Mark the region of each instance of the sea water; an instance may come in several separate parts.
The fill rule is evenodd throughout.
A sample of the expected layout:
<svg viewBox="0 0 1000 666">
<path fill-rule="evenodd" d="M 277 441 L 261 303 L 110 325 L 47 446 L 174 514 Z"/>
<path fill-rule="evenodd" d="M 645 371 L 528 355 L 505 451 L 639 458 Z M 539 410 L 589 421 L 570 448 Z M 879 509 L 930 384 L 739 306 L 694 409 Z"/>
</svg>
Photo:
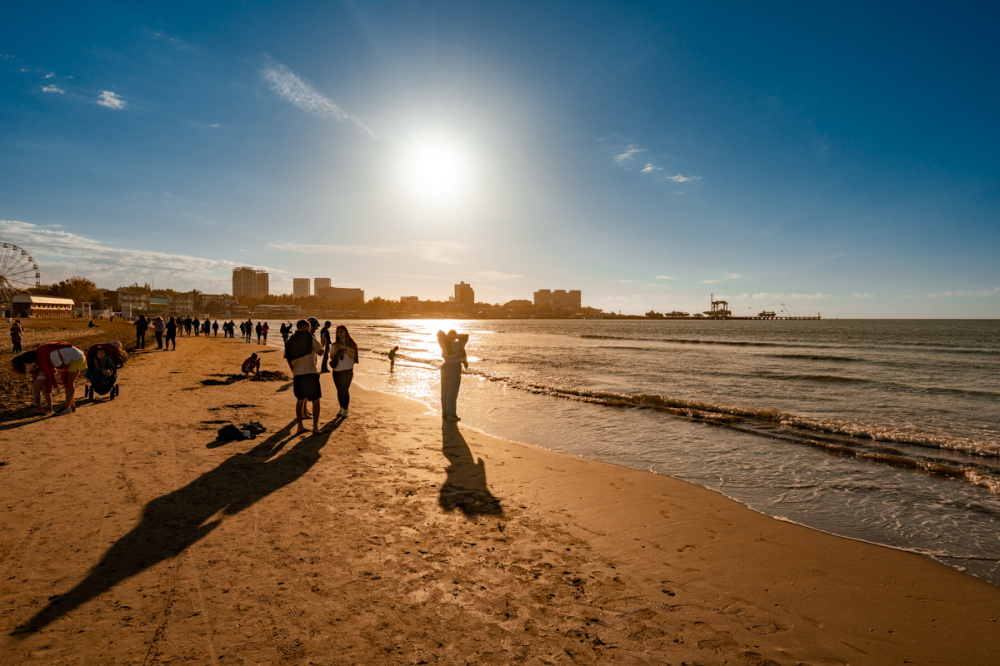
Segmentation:
<svg viewBox="0 0 1000 666">
<path fill-rule="evenodd" d="M 420 400 L 440 412 L 437 331 L 453 329 L 469 334 L 469 364 L 458 399 L 463 424 L 497 436 L 594 459 L 680 478 L 720 492 L 765 514 L 843 536 L 918 552 L 1000 586 L 1000 322 L 983 320 L 946 321 L 890 320 L 753 321 L 675 320 L 376 320 L 346 322 L 363 353 L 354 380 L 363 387 Z M 398 344 L 395 371 L 389 374 L 387 352 Z"/>
</svg>

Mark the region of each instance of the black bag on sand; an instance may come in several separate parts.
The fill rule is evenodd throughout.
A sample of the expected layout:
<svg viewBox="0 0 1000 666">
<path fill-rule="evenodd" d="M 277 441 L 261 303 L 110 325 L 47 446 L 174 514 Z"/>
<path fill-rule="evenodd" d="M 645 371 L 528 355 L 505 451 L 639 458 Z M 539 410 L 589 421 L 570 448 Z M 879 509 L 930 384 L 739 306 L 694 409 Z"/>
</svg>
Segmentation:
<svg viewBox="0 0 1000 666">
<path fill-rule="evenodd" d="M 238 441 L 244 439 L 243 430 L 232 424 L 227 424 L 218 430 L 217 439 L 221 441 Z"/>
</svg>

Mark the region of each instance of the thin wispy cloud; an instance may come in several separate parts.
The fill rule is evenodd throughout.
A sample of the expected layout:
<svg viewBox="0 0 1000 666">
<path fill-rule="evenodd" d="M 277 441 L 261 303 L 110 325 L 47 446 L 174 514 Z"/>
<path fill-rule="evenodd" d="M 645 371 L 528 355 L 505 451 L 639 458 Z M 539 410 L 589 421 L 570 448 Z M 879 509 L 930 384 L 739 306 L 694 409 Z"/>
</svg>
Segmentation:
<svg viewBox="0 0 1000 666">
<path fill-rule="evenodd" d="M 659 275 L 654 278 L 654 279 L 659 280 L 670 280 L 674 279 L 673 277 L 665 275 Z"/>
<path fill-rule="evenodd" d="M 393 253 L 399 251 L 394 248 L 374 246 L 338 244 L 303 244 L 286 242 L 284 243 L 269 243 L 268 246 L 273 249 L 294 252 L 304 254 L 337 255 L 368 256 L 378 256 Z"/>
<path fill-rule="evenodd" d="M 516 280 L 524 277 L 524 275 L 507 273 L 499 271 L 487 270 L 482 271 L 477 271 L 472 274 L 485 280 L 504 281 Z"/>
<path fill-rule="evenodd" d="M 441 241 L 443 242 L 427 242 L 417 243 L 414 249 L 414 254 L 428 262 L 452 265 L 464 263 L 462 257 L 470 253 L 473 248 L 469 245 L 462 243 Z"/>
<path fill-rule="evenodd" d="M 739 279 L 743 277 L 741 274 L 735 273 L 727 273 L 721 278 L 704 280 L 700 283 L 705 284 L 716 284 L 725 281 Z"/>
<path fill-rule="evenodd" d="M 97 104 L 109 108 L 117 110 L 124 109 L 126 106 L 126 102 L 119 96 L 115 93 L 110 91 L 102 91 L 97 100 Z"/>
<path fill-rule="evenodd" d="M 47 85 L 42 87 L 42 91 L 46 93 L 50 93 L 65 94 L 65 91 L 59 87 L 55 85 Z"/>
<path fill-rule="evenodd" d="M 47 79 L 54 78 L 56 74 L 52 73 L 48 73 L 42 78 Z"/>
<path fill-rule="evenodd" d="M 853 294 L 853 298 L 858 299 L 867 299 L 874 298 L 877 296 L 874 294 L 857 292 Z"/>
<path fill-rule="evenodd" d="M 464 263 L 463 257 L 469 254 L 473 248 L 467 244 L 455 242 L 436 242 L 429 241 L 412 243 L 406 246 L 379 246 L 336 244 L 304 244 L 287 242 L 267 244 L 271 249 L 314 255 L 345 255 L 374 257 L 395 254 L 416 256 L 431 263 L 454 265 Z"/>
<path fill-rule="evenodd" d="M 18 221 L 0 220 L 0 237 L 27 250 L 39 264 L 42 282 L 48 284 L 76 275 L 82 275 L 104 288 L 116 288 L 137 282 L 142 283 L 148 282 L 180 290 L 195 288 L 227 294 L 231 288 L 231 270 L 240 264 L 226 260 L 112 247 L 100 241 L 61 230 Z M 271 269 L 274 274 L 285 272 Z"/>
<path fill-rule="evenodd" d="M 261 70 L 261 75 L 271 88 L 278 96 L 305 111 L 320 118 L 340 122 L 349 122 L 357 126 L 373 137 L 377 137 L 376 133 L 359 118 L 343 109 L 339 104 L 320 93 L 284 65 L 276 63 L 270 63 Z"/>
<path fill-rule="evenodd" d="M 663 179 L 677 183 L 685 183 L 696 182 L 702 179 L 700 176 L 685 176 L 679 173 L 672 176 L 668 176 Z"/>
<path fill-rule="evenodd" d="M 778 302 L 786 300 L 790 301 L 805 300 L 823 300 L 830 299 L 832 295 L 821 293 L 810 294 L 800 293 L 791 293 L 787 294 L 781 293 L 759 292 L 761 293 L 755 293 L 750 297 L 754 300 L 761 300 L 765 301 Z"/>
<path fill-rule="evenodd" d="M 643 173 L 652 173 L 663 170 L 661 168 L 656 166 L 651 162 L 646 164 L 644 168 L 640 171 Z"/>
<path fill-rule="evenodd" d="M 631 161 L 636 154 L 646 152 L 646 149 L 640 148 L 634 145 L 629 145 L 625 151 L 619 154 L 614 156 L 614 161 L 619 164 L 623 165 Z"/>
<path fill-rule="evenodd" d="M 927 296 L 932 299 L 939 298 L 959 298 L 966 297 L 987 298 L 1000 295 L 1000 286 L 986 289 L 976 290 L 946 291 L 937 293 L 931 293 Z"/>
</svg>

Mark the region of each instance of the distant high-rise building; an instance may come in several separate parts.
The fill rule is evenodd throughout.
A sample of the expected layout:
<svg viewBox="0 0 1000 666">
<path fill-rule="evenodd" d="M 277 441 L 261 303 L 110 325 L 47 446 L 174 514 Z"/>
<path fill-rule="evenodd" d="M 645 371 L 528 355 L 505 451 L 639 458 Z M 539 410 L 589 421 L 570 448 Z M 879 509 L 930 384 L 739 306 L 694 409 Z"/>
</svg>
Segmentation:
<svg viewBox="0 0 1000 666">
<path fill-rule="evenodd" d="M 241 267 L 233 269 L 233 284 L 232 293 L 234 297 L 239 298 L 247 297 L 250 298 L 254 297 L 254 293 L 256 282 L 256 271 L 251 267 Z"/>
<path fill-rule="evenodd" d="M 549 305 L 556 309 L 580 309 L 582 306 L 582 296 L 580 290 L 573 290 L 569 291 L 561 290 L 557 290 L 553 291 L 547 289 L 534 292 L 534 306 Z"/>
<path fill-rule="evenodd" d="M 474 291 L 471 285 L 467 284 L 463 281 L 454 286 L 454 302 L 463 306 L 473 307 L 475 303 L 475 296 Z"/>
<path fill-rule="evenodd" d="M 236 298 L 260 298 L 268 295 L 269 291 L 269 274 L 265 271 L 260 271 L 253 268 L 244 266 L 233 269 L 233 296 Z"/>
<path fill-rule="evenodd" d="M 330 288 L 332 285 L 332 278 L 314 278 L 314 286 L 313 293 L 318 296 L 321 288 Z"/>
<path fill-rule="evenodd" d="M 311 282 L 309 278 L 293 278 L 293 297 L 300 298 L 308 297 L 311 295 L 310 290 L 310 284 Z"/>
</svg>

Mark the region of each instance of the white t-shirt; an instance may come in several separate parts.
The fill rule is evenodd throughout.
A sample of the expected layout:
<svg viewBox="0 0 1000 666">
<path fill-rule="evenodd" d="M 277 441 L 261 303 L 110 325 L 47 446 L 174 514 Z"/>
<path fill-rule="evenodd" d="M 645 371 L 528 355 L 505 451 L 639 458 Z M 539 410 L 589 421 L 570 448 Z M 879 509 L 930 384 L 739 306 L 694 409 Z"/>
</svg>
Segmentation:
<svg viewBox="0 0 1000 666">
<path fill-rule="evenodd" d="M 333 371 L 338 372 L 352 369 L 355 365 L 356 359 L 352 359 L 346 352 L 341 359 L 337 363 L 333 369 Z M 357 354 L 357 350 L 355 349 L 355 354 Z"/>
<path fill-rule="evenodd" d="M 307 354 L 292 361 L 292 372 L 294 376 L 309 374 L 318 374 L 319 370 L 317 363 L 318 355 L 322 355 L 324 350 L 322 344 L 312 335 L 312 353 Z"/>
<path fill-rule="evenodd" d="M 75 361 L 85 359 L 84 353 L 75 347 L 64 347 L 66 348 L 56 349 L 50 353 L 50 358 L 52 366 L 57 368 L 66 366 Z"/>
</svg>

